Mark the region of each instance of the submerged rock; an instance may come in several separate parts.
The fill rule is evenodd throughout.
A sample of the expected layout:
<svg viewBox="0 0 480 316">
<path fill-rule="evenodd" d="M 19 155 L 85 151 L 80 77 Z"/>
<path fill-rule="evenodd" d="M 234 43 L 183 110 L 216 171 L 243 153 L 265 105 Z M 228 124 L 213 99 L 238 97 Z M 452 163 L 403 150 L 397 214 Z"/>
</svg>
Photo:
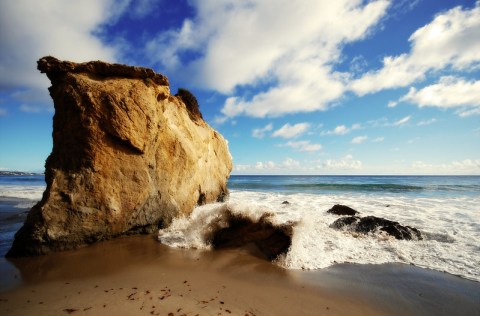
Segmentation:
<svg viewBox="0 0 480 316">
<path fill-rule="evenodd" d="M 253 243 L 268 260 L 275 260 L 278 256 L 287 252 L 290 246 L 293 233 L 292 224 L 276 225 L 272 224 L 268 219 L 272 214 L 267 213 L 262 215 L 258 221 L 246 216 L 234 215 L 230 213 L 224 221 L 226 226 L 213 231 L 211 238 L 211 243 L 214 249 L 231 248 L 236 248 L 248 245 Z"/>
<path fill-rule="evenodd" d="M 192 99 L 184 90 L 177 96 L 171 95 L 167 78 L 150 69 L 105 63 L 99 61 L 84 63 L 63 62 L 51 57 L 43 57 L 38 62 L 38 69 L 47 75 L 53 85 L 49 89 L 56 110 L 53 120 L 53 150 L 46 162 L 45 176 L 47 184 L 42 200 L 31 209 L 23 226 L 16 234 L 9 256 L 19 256 L 44 254 L 50 251 L 67 249 L 124 234 L 156 232 L 158 227 L 168 225 L 175 216 L 189 214 L 195 205 L 223 200 L 228 192 L 226 182 L 233 167 L 226 140 L 204 121 L 195 102 L 184 102 Z"/>
<path fill-rule="evenodd" d="M 359 212 L 349 207 L 344 205 L 337 204 L 327 211 L 327 213 L 335 214 L 336 215 L 348 215 L 352 216 L 358 214 Z"/>
<path fill-rule="evenodd" d="M 347 217 L 342 217 L 331 224 L 330 227 L 337 229 L 345 229 L 359 233 L 366 234 L 368 233 L 382 231 L 400 240 L 421 240 L 422 238 L 420 231 L 414 227 L 400 225 L 398 222 L 391 221 L 386 219 L 373 216 L 362 217 L 354 216 Z"/>
</svg>

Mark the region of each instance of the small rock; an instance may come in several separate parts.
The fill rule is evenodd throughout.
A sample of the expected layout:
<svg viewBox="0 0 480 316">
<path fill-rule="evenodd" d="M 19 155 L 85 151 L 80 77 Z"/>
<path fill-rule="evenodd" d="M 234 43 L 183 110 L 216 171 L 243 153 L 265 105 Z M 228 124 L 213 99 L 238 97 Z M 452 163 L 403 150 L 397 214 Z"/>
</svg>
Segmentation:
<svg viewBox="0 0 480 316">
<path fill-rule="evenodd" d="M 327 213 L 329 213 L 337 215 L 346 215 L 350 216 L 357 215 L 359 212 L 349 207 L 344 205 L 337 204 L 327 211 Z"/>
</svg>

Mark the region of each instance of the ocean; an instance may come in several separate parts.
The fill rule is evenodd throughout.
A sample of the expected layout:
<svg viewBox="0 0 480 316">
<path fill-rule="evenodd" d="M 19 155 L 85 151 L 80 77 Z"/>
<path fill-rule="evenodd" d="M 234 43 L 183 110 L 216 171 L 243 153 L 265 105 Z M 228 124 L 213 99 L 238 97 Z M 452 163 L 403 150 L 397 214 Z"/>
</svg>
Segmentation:
<svg viewBox="0 0 480 316">
<path fill-rule="evenodd" d="M 229 183 L 230 195 L 227 202 L 197 207 L 189 218 L 177 218 L 169 228 L 160 231 L 159 240 L 173 247 L 209 249 L 208 232 L 216 226 L 226 207 L 236 214 L 241 214 L 257 219 L 266 212 L 275 214 L 272 219 L 273 223 L 293 225 L 292 245 L 286 255 L 279 258 L 276 264 L 288 269 L 321 269 L 340 263 L 372 264 L 393 263 L 403 263 L 449 273 L 480 282 L 480 176 L 231 176 Z M 371 215 L 388 219 L 419 229 L 423 236 L 422 240 L 400 240 L 380 234 L 362 235 L 330 228 L 330 224 L 340 217 L 326 213 L 335 204 L 346 205 L 360 212 L 361 217 Z"/>
<path fill-rule="evenodd" d="M 26 217 L 28 210 L 37 202 L 41 199 L 44 190 L 46 186 L 43 174 L 39 174 L 15 172 L 0 172 L 0 256 L 4 256 L 11 246 L 16 232 L 22 225 Z"/>
<path fill-rule="evenodd" d="M 197 207 L 189 217 L 175 219 L 171 226 L 158 232 L 160 241 L 172 247 L 210 249 L 207 233 L 219 219 L 226 208 L 237 214 L 258 218 L 267 212 L 273 214 L 272 223 L 293 225 L 292 244 L 288 252 L 277 259 L 276 264 L 288 269 L 320 269 L 342 263 L 371 264 L 394 263 L 404 263 L 457 275 L 470 280 L 480 281 L 480 176 L 231 176 L 228 185 L 231 194 L 225 203 L 215 203 Z M 44 176 L 36 174 L 2 174 L 0 176 L 0 254 L 5 255 L 13 240 L 14 234 L 21 226 L 29 208 L 39 201 L 45 188 Z M 339 217 L 326 212 L 335 204 L 346 205 L 360 212 L 361 217 L 371 215 L 388 219 L 419 229 L 423 236 L 422 240 L 400 240 L 380 234 L 359 235 L 348 231 L 331 229 L 329 225 Z"/>
</svg>

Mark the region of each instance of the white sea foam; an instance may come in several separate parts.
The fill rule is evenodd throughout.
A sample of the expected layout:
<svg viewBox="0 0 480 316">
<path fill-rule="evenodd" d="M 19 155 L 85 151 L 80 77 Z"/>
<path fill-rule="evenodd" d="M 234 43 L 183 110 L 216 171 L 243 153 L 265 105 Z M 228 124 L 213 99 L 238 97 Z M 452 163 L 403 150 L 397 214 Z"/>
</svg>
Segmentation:
<svg viewBox="0 0 480 316">
<path fill-rule="evenodd" d="M 228 207 L 232 212 L 257 218 L 266 212 L 274 213 L 273 223 L 296 222 L 291 246 L 288 252 L 276 262 L 287 269 L 320 269 L 339 263 L 377 264 L 391 262 L 400 262 L 447 272 L 467 278 L 480 281 L 480 248 L 478 242 L 480 235 L 480 197 L 436 198 L 416 198 L 394 195 L 349 194 L 340 195 L 288 194 L 241 191 L 232 191 L 228 202 L 207 205 L 196 208 L 190 217 L 176 219 L 170 227 L 159 232 L 159 238 L 163 243 L 175 247 L 209 249 L 208 238 L 212 229 L 225 225 L 222 221 L 222 215 Z M 344 204 L 360 211 L 362 216 L 373 215 L 397 221 L 401 224 L 417 227 L 425 239 L 418 241 L 403 241 L 384 235 L 356 235 L 349 232 L 336 230 L 328 226 L 339 217 L 325 212 L 335 204 Z M 289 205 L 281 205 L 284 200 L 290 201 Z"/>
<path fill-rule="evenodd" d="M 16 198 L 32 200 L 33 201 L 37 201 L 41 199 L 42 195 L 45 190 L 45 186 L 41 186 L 37 185 L 36 186 L 30 185 L 32 186 L 26 185 L 0 185 L 0 197 L 9 198 Z"/>
</svg>

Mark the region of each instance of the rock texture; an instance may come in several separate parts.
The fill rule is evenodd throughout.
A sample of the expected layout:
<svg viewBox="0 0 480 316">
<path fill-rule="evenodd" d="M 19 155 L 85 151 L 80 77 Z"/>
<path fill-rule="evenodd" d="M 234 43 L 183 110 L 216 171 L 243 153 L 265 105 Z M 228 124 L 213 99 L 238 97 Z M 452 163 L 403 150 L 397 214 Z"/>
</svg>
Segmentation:
<svg viewBox="0 0 480 316">
<path fill-rule="evenodd" d="M 67 249 L 124 234 L 152 232 L 170 223 L 173 217 L 191 212 L 195 205 L 221 200 L 228 194 L 226 183 L 232 167 L 231 157 L 225 139 L 203 120 L 198 109 L 186 105 L 180 96 L 171 96 L 167 78 L 149 69 L 95 61 L 81 64 L 60 61 L 52 57 L 44 57 L 38 61 L 38 69 L 47 75 L 53 85 L 48 89 L 54 101 L 55 111 L 53 122 L 53 150 L 46 162 L 46 190 L 41 201 L 31 209 L 23 226 L 17 233 L 8 256 L 18 256 L 44 254 L 50 251 Z"/>
<path fill-rule="evenodd" d="M 361 217 L 355 216 L 350 216 L 348 217 L 342 217 L 331 224 L 331 227 L 337 229 L 346 229 L 358 233 L 366 234 L 381 231 L 400 240 L 421 240 L 422 238 L 420 231 L 414 227 L 400 225 L 398 222 L 391 221 L 383 218 L 372 216 Z"/>
</svg>

